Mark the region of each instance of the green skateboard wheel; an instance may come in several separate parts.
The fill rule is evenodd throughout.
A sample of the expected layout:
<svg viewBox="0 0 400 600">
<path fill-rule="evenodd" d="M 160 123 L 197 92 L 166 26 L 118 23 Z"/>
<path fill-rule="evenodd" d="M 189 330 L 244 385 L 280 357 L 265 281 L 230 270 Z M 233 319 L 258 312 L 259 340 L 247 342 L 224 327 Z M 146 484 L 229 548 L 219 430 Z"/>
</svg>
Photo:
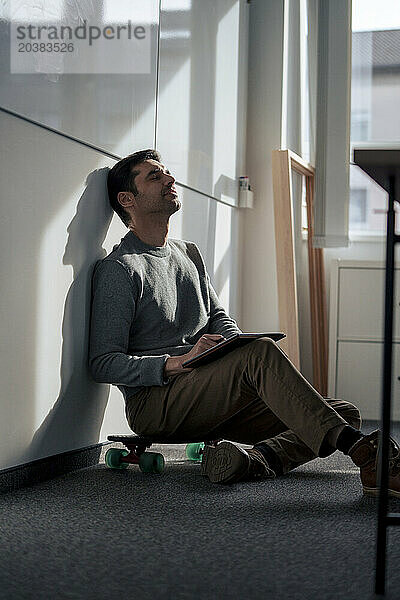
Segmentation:
<svg viewBox="0 0 400 600">
<path fill-rule="evenodd" d="M 140 455 L 139 464 L 140 470 L 144 473 L 163 473 L 165 466 L 165 461 L 163 455 L 159 453 L 151 452 L 144 452 Z"/>
<path fill-rule="evenodd" d="M 130 453 L 126 450 L 115 448 L 110 448 L 105 455 L 105 465 L 113 469 L 123 469 L 127 468 L 129 463 L 124 462 L 123 463 L 121 459 Z"/>
<path fill-rule="evenodd" d="M 202 451 L 205 445 L 203 441 L 198 443 L 191 443 L 187 444 L 186 449 L 186 455 L 189 460 L 196 461 L 201 461 L 202 457 Z"/>
</svg>

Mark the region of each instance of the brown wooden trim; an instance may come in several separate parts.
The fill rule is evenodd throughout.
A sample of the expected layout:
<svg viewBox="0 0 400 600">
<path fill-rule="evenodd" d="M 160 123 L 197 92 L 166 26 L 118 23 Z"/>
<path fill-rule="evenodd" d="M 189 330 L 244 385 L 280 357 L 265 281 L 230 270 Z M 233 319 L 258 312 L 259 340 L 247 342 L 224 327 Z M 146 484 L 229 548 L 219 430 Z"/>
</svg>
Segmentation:
<svg viewBox="0 0 400 600">
<path fill-rule="evenodd" d="M 314 226 L 313 215 L 314 187 L 314 176 L 306 176 L 306 195 L 308 231 L 309 286 L 310 300 L 313 365 L 313 385 L 323 396 L 327 396 L 328 376 L 328 327 L 326 293 L 323 248 L 313 248 L 312 243 Z"/>
<path fill-rule="evenodd" d="M 308 253 L 311 327 L 313 366 L 313 385 L 323 396 L 327 396 L 328 366 L 328 326 L 323 249 L 312 247 L 313 229 L 314 176 L 315 169 L 290 150 L 277 150 L 272 152 L 275 228 L 280 329 L 287 333 L 286 352 L 293 363 L 299 368 L 300 361 L 299 350 L 298 309 L 296 275 L 296 267 L 294 249 L 293 204 L 291 178 L 293 171 L 305 177 L 308 227 Z"/>
<path fill-rule="evenodd" d="M 299 335 L 298 326 L 298 308 L 293 231 L 294 226 L 293 215 L 290 164 L 289 151 L 277 151 L 272 153 L 275 229 L 278 296 L 280 329 L 285 332 L 287 337 L 279 344 L 297 368 L 300 368 Z"/>
</svg>

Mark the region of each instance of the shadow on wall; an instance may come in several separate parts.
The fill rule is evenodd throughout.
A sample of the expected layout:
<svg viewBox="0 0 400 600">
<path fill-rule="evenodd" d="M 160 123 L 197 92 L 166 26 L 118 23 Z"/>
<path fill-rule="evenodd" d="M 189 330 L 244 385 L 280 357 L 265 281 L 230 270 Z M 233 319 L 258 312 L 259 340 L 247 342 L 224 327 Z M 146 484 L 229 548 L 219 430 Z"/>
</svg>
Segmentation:
<svg viewBox="0 0 400 600">
<path fill-rule="evenodd" d="M 73 266 L 73 280 L 65 300 L 62 329 L 63 338 L 60 377 L 61 383 L 59 395 L 53 407 L 34 435 L 26 456 L 25 461 L 91 445 L 97 443 L 110 390 L 109 386 L 95 383 L 91 378 L 87 364 L 89 337 L 91 292 L 91 279 L 95 262 L 106 255 L 106 251 L 102 248 L 113 214 L 106 194 L 106 179 L 108 167 L 91 172 L 87 177 L 85 190 L 78 203 L 76 213 L 68 227 L 68 237 L 62 264 Z"/>
</svg>

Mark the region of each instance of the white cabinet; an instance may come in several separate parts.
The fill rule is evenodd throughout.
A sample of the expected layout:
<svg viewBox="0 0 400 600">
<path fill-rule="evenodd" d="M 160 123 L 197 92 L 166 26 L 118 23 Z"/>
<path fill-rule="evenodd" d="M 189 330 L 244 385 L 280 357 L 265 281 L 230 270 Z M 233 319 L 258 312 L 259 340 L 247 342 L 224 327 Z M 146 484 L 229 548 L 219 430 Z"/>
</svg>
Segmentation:
<svg viewBox="0 0 400 600">
<path fill-rule="evenodd" d="M 329 396 L 345 399 L 357 405 L 364 419 L 380 419 L 382 390 L 384 322 L 385 268 L 384 263 L 372 261 L 351 261 L 337 260 L 332 263 L 330 297 L 329 371 Z M 399 305 L 400 293 L 400 268 L 395 270 L 395 289 L 393 342 L 392 397 L 392 418 L 400 421 L 400 309 Z"/>
<path fill-rule="evenodd" d="M 360 410 L 364 419 L 380 419 L 382 386 L 383 360 L 383 343 L 377 342 L 353 342 L 339 341 L 337 347 L 337 367 L 336 371 L 337 379 L 335 396 L 352 401 Z M 400 344 L 394 344 L 392 398 L 392 418 L 400 420 L 400 383 L 399 379 L 400 371 Z"/>
<path fill-rule="evenodd" d="M 347 262 L 354 265 L 353 261 L 340 261 L 339 267 L 338 292 L 338 339 L 373 340 L 382 341 L 384 334 L 384 309 L 385 287 L 385 271 L 384 266 L 379 268 L 373 267 L 355 267 L 347 266 Z M 400 318 L 396 318 L 393 333 L 393 340 L 400 342 Z M 400 277 L 395 278 L 396 297 L 400 299 Z"/>
</svg>

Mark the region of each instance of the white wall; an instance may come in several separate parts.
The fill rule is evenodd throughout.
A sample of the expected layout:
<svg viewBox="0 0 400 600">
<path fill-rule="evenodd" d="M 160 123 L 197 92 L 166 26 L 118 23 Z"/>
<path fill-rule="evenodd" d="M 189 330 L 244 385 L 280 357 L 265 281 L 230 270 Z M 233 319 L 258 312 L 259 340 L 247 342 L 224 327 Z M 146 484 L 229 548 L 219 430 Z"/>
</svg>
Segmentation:
<svg viewBox="0 0 400 600">
<path fill-rule="evenodd" d="M 90 307 L 90 278 L 94 262 L 109 252 L 127 231 L 118 218 L 112 215 L 105 193 L 105 167 L 115 162 L 87 148 L 4 113 L 0 113 L 0 136 L 6 149 L 0 162 L 2 218 L 0 222 L 0 248 L 2 280 L 0 370 L 2 384 L 0 410 L 0 469 L 50 455 L 104 441 L 109 433 L 129 433 L 125 420 L 122 396 L 118 389 L 92 382 L 86 366 Z M 227 309 L 237 317 L 236 289 L 238 256 L 236 240 L 237 216 L 232 208 L 220 205 L 193 191 L 181 189 L 183 208 L 171 221 L 171 235 L 196 241 L 204 253 L 212 279 Z"/>
<path fill-rule="evenodd" d="M 94 262 L 109 252 L 127 231 L 118 218 L 112 215 L 105 193 L 105 167 L 114 163 L 95 151 L 1 112 L 0 123 L 3 153 L 0 170 L 2 175 L 0 236 L 2 275 L 3 279 L 0 371 L 3 381 L 0 406 L 0 469 L 103 441 L 111 433 L 128 433 L 122 397 L 118 389 L 92 382 L 86 364 L 89 326 L 91 273 Z M 154 73 L 149 76 L 148 100 L 132 107 L 116 124 L 112 96 L 105 104 L 108 112 L 94 122 L 100 136 L 86 138 L 102 146 L 101 136 L 107 136 L 108 116 L 113 132 L 124 123 L 123 132 L 104 147 L 117 153 L 153 146 L 156 137 L 160 144 L 164 161 L 183 183 L 191 185 L 194 189 L 179 187 L 183 202 L 182 210 L 171 219 L 170 236 L 196 241 L 203 253 L 211 278 L 224 306 L 236 319 L 240 315 L 237 295 L 239 264 L 237 209 L 217 203 L 198 192 L 196 188 L 235 203 L 237 194 L 236 178 L 242 173 L 244 157 L 243 149 L 246 95 L 243 91 L 246 76 L 247 24 L 248 7 L 245 0 L 222 0 L 216 14 L 202 3 L 183 3 L 179 9 L 174 1 L 163 0 L 161 8 L 160 76 L 156 90 Z M 63 90 L 63 77 L 50 84 L 54 93 L 46 101 L 43 121 L 86 140 L 85 128 L 69 131 L 70 122 L 58 90 Z M 11 81 L 6 106 L 29 116 L 35 106 L 14 104 L 12 93 L 16 84 L 29 100 L 32 76 Z M 143 88 L 135 90 L 135 77 L 128 78 L 132 93 L 118 92 L 132 103 Z M 227 143 L 225 131 L 230 130 L 229 147 L 221 161 L 221 151 Z M 5 64 L 1 63 L 2 83 L 8 82 Z M 146 139 L 137 135 L 140 122 Z M 84 118 L 84 102 L 76 115 Z M 182 159 L 182 147 L 189 158 L 187 164 Z M 51 121 L 52 113 L 62 115 L 56 122 Z M 180 44 L 189 31 L 189 43 Z M 209 42 L 201 39 L 202 30 Z M 107 89 L 109 78 L 103 77 Z M 199 19 L 205 21 L 199 30 Z"/>
<path fill-rule="evenodd" d="M 251 4 L 249 28 L 249 51 L 247 145 L 247 170 L 254 193 L 254 206 L 253 210 L 243 209 L 241 216 L 241 241 L 242 255 L 241 302 L 242 328 L 247 331 L 279 330 L 273 201 L 271 155 L 272 150 L 280 148 L 281 138 L 282 51 L 283 39 L 283 0 L 253 0 Z"/>
<path fill-rule="evenodd" d="M 91 264 L 102 255 L 102 246 L 112 216 L 104 201 L 104 176 L 101 170 L 108 162 L 96 153 L 6 114 L 0 113 L 1 136 L 3 148 L 0 170 L 2 183 L 1 198 L 2 213 L 0 242 L 1 252 L 2 292 L 1 345 L 0 466 L 7 467 L 54 453 L 88 445 L 95 442 L 99 437 L 109 390 L 91 382 L 87 375 L 84 357 L 87 344 L 87 325 L 90 297 L 90 281 L 88 274 Z M 85 179 L 89 173 L 88 185 L 85 191 Z"/>
<path fill-rule="evenodd" d="M 237 203 L 238 189 L 237 178 L 243 174 L 244 158 L 243 146 L 246 93 L 243 93 L 247 67 L 247 22 L 249 6 L 244 0 L 197 0 L 191 3 L 181 3 L 187 10 L 178 10 L 176 0 L 162 0 L 161 7 L 160 67 L 156 143 L 163 156 L 179 180 L 190 187 L 231 203 Z"/>
<path fill-rule="evenodd" d="M 2 141 L 0 246 L 2 285 L 0 340 L 0 373 L 2 383 L 0 401 L 0 469 L 103 441 L 112 433 L 128 433 L 122 396 L 117 389 L 93 382 L 87 368 L 87 357 L 92 269 L 96 260 L 108 253 L 127 231 L 118 217 L 112 215 L 105 192 L 105 168 L 115 163 L 101 153 L 0 111 L 0 133 Z M 185 96 L 185 89 L 192 89 L 192 81 L 173 52 L 180 42 L 175 25 L 184 30 L 175 2 L 163 0 L 161 15 L 161 35 L 172 31 L 177 45 L 161 43 L 161 69 L 157 96 L 159 112 L 155 113 L 156 102 L 152 96 L 147 104 L 135 108 L 135 127 L 145 122 L 146 138 L 137 146 L 136 128 L 126 127 L 120 141 L 130 151 L 152 146 L 157 136 L 165 152 L 165 162 L 174 174 L 174 166 L 179 165 L 179 180 L 195 189 L 178 186 L 183 202 L 182 210 L 171 218 L 170 236 L 196 241 L 203 253 L 211 278 L 224 306 L 235 318 L 239 319 L 239 282 L 238 209 L 220 204 L 198 191 L 202 190 L 235 203 L 237 177 L 242 174 L 244 155 L 245 92 L 247 38 L 246 21 L 249 8 L 245 0 L 222 0 L 217 15 L 209 15 L 203 2 L 186 3 L 183 18 L 191 22 L 189 30 L 194 32 L 200 15 L 213 26 L 207 35 L 216 37 L 213 46 L 207 47 L 207 69 L 199 73 L 205 47 L 198 41 L 185 50 L 183 64 L 199 65 L 190 77 L 198 77 L 196 95 Z M 168 141 L 176 132 L 177 121 L 182 144 L 188 151 L 190 162 L 184 166 Z M 32 79 L 18 80 L 28 99 Z M 222 151 L 227 142 L 225 129 L 230 127 L 229 147 L 221 159 Z M 104 132 L 108 121 L 106 116 L 95 124 Z M 116 125 L 110 97 L 110 116 L 114 133 Z M 221 69 L 225 69 L 222 89 L 217 81 Z M 202 160 L 197 180 L 195 167 L 198 155 Z M 114 143 L 108 149 L 117 153 L 122 146 Z M 233 50 L 236 60 L 224 62 Z M 169 85 L 174 81 L 180 85 L 173 90 Z M 179 139 L 174 137 L 175 146 L 179 149 Z M 83 118 L 85 110 L 81 107 L 79 118 Z M 47 106 L 46 117 L 53 107 Z"/>
<path fill-rule="evenodd" d="M 0 105 L 118 155 L 123 155 L 135 150 L 153 145 L 154 137 L 157 72 L 157 55 L 159 12 L 159 0 L 131 3 L 82 0 L 78 3 L 38 1 L 22 5 L 9 2 L 0 2 Z M 21 12 L 32 16 L 32 24 L 36 23 L 39 14 L 44 22 L 54 24 L 57 11 L 61 6 L 67 24 L 84 19 L 90 24 L 99 19 L 106 24 L 122 22 L 131 17 L 146 25 L 150 41 L 151 57 L 149 72 L 144 74 L 90 73 L 85 74 L 63 73 L 64 55 L 35 54 L 37 72 L 30 74 L 10 74 L 10 19 Z M 46 63 L 58 65 L 57 73 L 45 73 Z M 135 4 L 130 10 L 128 4 Z"/>
</svg>

